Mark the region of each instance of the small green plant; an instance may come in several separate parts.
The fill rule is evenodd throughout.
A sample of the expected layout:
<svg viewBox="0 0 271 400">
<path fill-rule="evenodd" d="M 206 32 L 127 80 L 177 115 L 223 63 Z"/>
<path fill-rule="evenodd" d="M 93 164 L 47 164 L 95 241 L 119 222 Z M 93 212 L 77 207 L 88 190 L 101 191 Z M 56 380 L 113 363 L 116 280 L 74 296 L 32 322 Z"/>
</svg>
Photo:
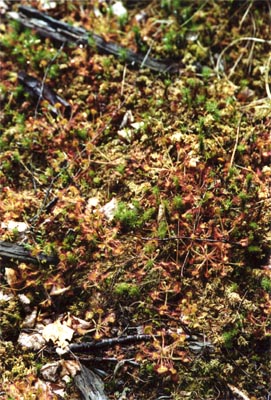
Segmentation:
<svg viewBox="0 0 271 400">
<path fill-rule="evenodd" d="M 121 62 L 126 62 L 127 60 L 127 50 L 125 48 L 121 48 L 118 53 L 118 56 Z"/>
<path fill-rule="evenodd" d="M 87 129 L 83 128 L 84 129 L 78 129 L 77 131 L 77 135 L 80 139 L 85 140 L 87 137 Z"/>
<path fill-rule="evenodd" d="M 248 247 L 248 252 L 251 254 L 258 254 L 262 252 L 262 250 L 260 246 L 255 245 L 251 245 L 249 246 Z"/>
<path fill-rule="evenodd" d="M 265 290 L 269 292 L 271 291 L 271 280 L 267 277 L 263 277 L 261 281 L 261 287 Z"/>
<path fill-rule="evenodd" d="M 248 194 L 244 192 L 240 192 L 238 196 L 241 201 L 242 208 L 243 206 L 244 208 L 246 204 L 249 199 L 249 195 Z"/>
<path fill-rule="evenodd" d="M 242 154 L 246 150 L 246 146 L 245 145 L 241 143 L 241 145 L 240 143 L 237 147 L 237 151 Z"/>
<path fill-rule="evenodd" d="M 147 222 L 148 221 L 154 216 L 155 212 L 156 211 L 154 207 L 151 208 L 146 210 L 145 210 L 143 214 L 140 219 L 142 222 L 143 223 Z"/>
<path fill-rule="evenodd" d="M 134 206 L 132 205 L 130 206 L 123 202 L 120 202 L 115 213 L 114 218 L 115 221 L 120 222 L 123 228 L 134 228 L 138 226 L 139 224 L 139 220 L 138 209 Z"/>
<path fill-rule="evenodd" d="M 160 191 L 158 186 L 154 186 L 152 189 L 152 192 L 156 198 L 158 198 L 160 194 Z"/>
<path fill-rule="evenodd" d="M 96 44 L 95 39 L 94 39 L 92 34 L 90 33 L 88 36 L 88 44 L 91 48 L 95 49 L 96 48 Z"/>
<path fill-rule="evenodd" d="M 173 200 L 173 204 L 175 208 L 176 209 L 180 211 L 183 210 L 184 206 L 184 202 L 183 201 L 182 196 L 178 195 L 176 195 Z"/>
<path fill-rule="evenodd" d="M 94 182 L 95 186 L 100 186 L 102 181 L 100 177 L 96 176 L 93 178 L 93 184 Z"/>
<path fill-rule="evenodd" d="M 214 118 L 215 120 L 219 120 L 220 118 L 220 111 L 219 111 L 217 102 L 215 101 L 209 100 L 211 101 L 207 101 L 205 105 L 206 111 L 211 114 Z"/>
<path fill-rule="evenodd" d="M 212 70 L 208 67 L 207 66 L 203 66 L 202 71 L 202 75 L 203 79 L 207 80 L 211 75 L 212 74 Z"/>
<path fill-rule="evenodd" d="M 166 237 L 168 232 L 168 225 L 166 221 L 161 221 L 158 226 L 157 235 L 160 239 L 162 239 Z"/>
<path fill-rule="evenodd" d="M 248 190 L 252 187 L 251 186 L 253 180 L 253 176 L 250 172 L 248 175 L 247 173 L 246 180 L 247 188 Z"/>
<path fill-rule="evenodd" d="M 138 297 L 140 293 L 139 287 L 136 285 L 124 282 L 121 282 L 116 285 L 114 289 L 115 294 L 119 296 L 126 296 L 134 298 L 134 297 Z"/>
<path fill-rule="evenodd" d="M 135 25 L 132 29 L 134 33 L 135 40 L 137 47 L 138 51 L 144 53 L 148 50 L 148 48 L 146 44 L 144 42 L 141 36 L 141 32 L 139 26 Z"/>
<path fill-rule="evenodd" d="M 204 104 L 206 100 L 206 96 L 203 94 L 198 94 L 196 97 L 196 104 L 198 105 L 202 105 Z"/>
<path fill-rule="evenodd" d="M 123 30 L 128 21 L 128 17 L 127 14 L 124 15 L 118 18 L 118 23 L 121 30 Z"/>
<path fill-rule="evenodd" d="M 124 174 L 126 166 L 125 164 L 120 164 L 116 167 L 116 171 L 122 175 Z"/>
<path fill-rule="evenodd" d="M 58 77 L 60 73 L 60 69 L 58 64 L 54 64 L 52 65 L 51 65 L 48 71 L 48 73 L 47 77 L 50 79 L 54 79 Z"/>
<path fill-rule="evenodd" d="M 249 86 L 250 83 L 248 79 L 242 79 L 241 78 L 240 83 L 241 88 L 245 88 L 245 87 Z"/>
<path fill-rule="evenodd" d="M 191 89 L 188 87 L 184 87 L 186 88 L 183 88 L 181 92 L 182 96 L 182 98 L 183 102 L 189 106 L 191 105 L 192 101 L 191 93 Z"/>
<path fill-rule="evenodd" d="M 229 292 L 236 292 L 238 289 L 238 284 L 236 283 L 232 283 L 232 284 L 229 288 Z"/>
<path fill-rule="evenodd" d="M 155 252 L 156 248 L 157 247 L 153 244 L 146 244 L 144 247 L 144 253 L 147 255 L 153 254 Z M 146 265 L 147 267 L 152 266 L 153 266 L 153 262 L 152 260 L 148 260 L 147 264 Z M 149 261 L 151 261 L 150 265 L 149 263 L 148 265 Z"/>
<path fill-rule="evenodd" d="M 176 43 L 177 35 L 173 30 L 169 30 L 165 35 L 163 39 L 164 47 L 167 53 L 173 53 L 176 47 Z"/>
<path fill-rule="evenodd" d="M 233 328 L 233 329 L 223 333 L 222 336 L 224 342 L 224 346 L 229 349 L 230 347 L 231 349 L 233 345 L 233 341 L 236 337 L 238 333 L 238 330 L 235 328 Z"/>
</svg>

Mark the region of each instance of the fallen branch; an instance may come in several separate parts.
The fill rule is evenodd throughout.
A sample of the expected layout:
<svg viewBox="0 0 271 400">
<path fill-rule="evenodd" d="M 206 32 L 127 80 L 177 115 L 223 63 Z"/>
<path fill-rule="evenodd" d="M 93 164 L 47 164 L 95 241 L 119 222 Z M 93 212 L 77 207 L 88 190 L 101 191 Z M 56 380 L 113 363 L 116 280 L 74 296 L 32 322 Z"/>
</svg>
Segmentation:
<svg viewBox="0 0 271 400">
<path fill-rule="evenodd" d="M 107 41 L 100 36 L 92 32 L 80 27 L 75 27 L 55 19 L 46 14 L 41 12 L 34 8 L 25 6 L 19 6 L 19 13 L 15 12 L 10 12 L 9 17 L 18 21 L 24 26 L 37 31 L 41 36 L 48 37 L 54 40 L 64 43 L 69 42 L 77 45 L 81 44 L 94 46 L 100 51 L 112 54 L 118 57 L 124 58 L 124 60 L 132 65 L 138 64 L 140 68 L 145 67 L 157 72 L 168 72 L 173 73 L 178 71 L 181 66 L 171 60 L 161 60 L 149 57 L 148 55 L 137 53 L 115 43 Z"/>
<path fill-rule="evenodd" d="M 0 257 L 19 260 L 23 262 L 28 263 L 27 262 L 36 264 L 43 263 L 49 265 L 58 265 L 59 260 L 56 254 L 48 255 L 40 252 L 37 256 L 33 256 L 30 251 L 26 249 L 24 245 L 20 245 L 4 241 L 0 241 Z"/>
<path fill-rule="evenodd" d="M 175 241 L 184 240 L 189 241 L 217 243 L 224 243 L 236 246 L 243 247 L 244 247 L 241 243 L 237 242 L 232 242 L 225 238 L 218 239 L 208 238 L 203 238 L 191 236 L 171 236 L 169 237 L 162 238 L 156 237 L 141 237 L 139 238 L 145 241 L 147 241 L 157 240 L 158 241 L 164 241 L 164 242 L 168 241 L 177 240 Z"/>
<path fill-rule="evenodd" d="M 151 340 L 155 337 L 152 335 L 140 334 L 142 335 L 131 335 L 120 337 L 107 339 L 103 339 L 99 341 L 95 341 L 78 343 L 70 344 L 69 346 L 69 350 L 73 352 L 78 352 L 80 353 L 88 351 L 94 351 L 102 348 L 106 348 L 117 345 L 121 344 L 125 344 L 132 343 L 140 341 L 147 341 Z"/>
<path fill-rule="evenodd" d="M 143 341 L 148 341 L 161 338 L 161 335 L 156 335 L 141 334 L 137 335 L 130 335 L 126 336 L 107 339 L 103 339 L 99 341 L 84 342 L 78 343 L 73 343 L 69 345 L 69 350 L 74 353 L 85 353 L 94 352 L 97 350 L 108 348 L 116 345 L 120 345 L 138 342 Z M 186 340 L 189 350 L 194 353 L 198 354 L 203 351 L 208 350 L 213 350 L 214 346 L 204 336 L 201 338 L 197 335 L 191 335 L 186 334 Z M 168 333 L 164 334 L 168 337 L 172 336 Z"/>
<path fill-rule="evenodd" d="M 250 400 L 248 396 L 239 389 L 236 387 L 230 384 L 227 384 L 227 385 L 232 392 L 233 394 L 238 396 L 243 400 Z"/>
<path fill-rule="evenodd" d="M 242 41 L 251 41 L 257 43 L 267 44 L 271 44 L 271 40 L 267 40 L 259 38 L 253 37 L 242 37 L 233 41 L 227 46 L 223 49 L 218 58 L 216 64 L 215 71 L 217 72 L 218 78 L 219 76 L 219 72 L 221 68 L 221 62 L 222 58 L 229 48 Z"/>
<path fill-rule="evenodd" d="M 51 104 L 52 108 L 51 110 L 55 115 L 59 115 L 59 110 L 57 104 L 63 105 L 63 114 L 69 119 L 71 112 L 71 108 L 70 104 L 59 96 L 45 83 L 40 81 L 34 77 L 26 74 L 23 70 L 18 73 L 18 79 L 19 83 L 23 85 L 26 90 L 30 95 L 38 100 L 38 105 L 41 100 L 47 100 Z"/>
</svg>

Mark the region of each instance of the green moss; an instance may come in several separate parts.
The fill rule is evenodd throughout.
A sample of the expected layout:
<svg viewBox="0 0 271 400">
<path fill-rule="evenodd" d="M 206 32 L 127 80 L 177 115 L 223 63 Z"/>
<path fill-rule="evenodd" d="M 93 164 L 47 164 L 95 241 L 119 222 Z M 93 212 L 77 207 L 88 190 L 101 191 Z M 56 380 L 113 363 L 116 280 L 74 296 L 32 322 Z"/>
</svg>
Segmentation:
<svg viewBox="0 0 271 400">
<path fill-rule="evenodd" d="M 205 105 L 206 111 L 211 114 L 214 118 L 214 119 L 218 121 L 220 118 L 220 112 L 218 108 L 218 103 L 216 101 L 212 100 L 208 100 Z"/>
<path fill-rule="evenodd" d="M 128 21 L 120 21 L 108 12 L 106 3 L 95 2 L 101 13 L 96 19 L 91 2 L 58 2 L 53 14 L 104 35 L 105 39 L 144 53 L 151 47 L 150 57 L 174 57 L 181 69 L 175 74 L 158 74 L 145 68 L 122 64 L 113 56 L 98 54 L 93 38 L 88 41 L 93 47 L 65 46 L 46 74 L 52 88 L 56 83 L 66 99 L 71 99 L 74 113 L 69 122 L 43 114 L 45 105 L 34 119 L 35 102 L 21 95 L 25 91 L 17 82 L 16 72 L 27 65 L 28 72 L 42 79 L 59 46 L 3 19 L 2 83 L 0 89 L 3 112 L 1 116 L 0 159 L 0 206 L 3 222 L 11 219 L 30 221 L 31 231 L 22 236 L 20 232 L 2 232 L 5 240 L 29 242 L 34 253 L 38 245 L 43 252 L 50 242 L 59 253 L 61 263 L 56 267 L 47 267 L 42 264 L 19 269 L 18 286 L 13 292 L 31 294 L 31 307 L 40 308 L 39 321 L 53 314 L 55 319 L 68 312 L 92 323 L 91 311 L 100 309 L 103 336 L 110 338 L 129 324 L 129 328 L 149 325 L 149 331 L 162 336 L 152 341 L 118 348 L 118 357 L 125 358 L 124 350 L 140 364 L 140 373 L 127 364 L 119 370 L 108 397 L 121 396 L 120 379 L 130 390 L 128 397 L 155 399 L 159 396 L 193 400 L 227 398 L 229 382 L 257 398 L 266 397 L 268 355 L 263 355 L 261 338 L 265 336 L 268 311 L 264 301 L 264 291 L 270 291 L 270 279 L 253 266 L 263 257 L 269 221 L 265 188 L 268 176 L 263 168 L 266 162 L 268 105 L 263 98 L 263 75 L 258 67 L 266 63 L 265 45 L 255 43 L 250 66 L 246 56 L 238 58 L 243 45 L 234 39 L 250 34 L 253 18 L 260 38 L 267 35 L 268 12 L 253 13 L 256 7 L 251 1 L 250 18 L 240 25 L 245 9 L 223 2 L 223 14 L 217 2 L 176 0 L 152 1 L 154 7 L 146 0 L 148 17 L 131 32 L 138 10 L 128 9 Z M 183 320 L 192 334 L 206 337 L 215 346 L 195 355 L 187 342 L 178 344 L 179 321 Z M 122 200 L 112 224 L 96 212 L 85 209 L 89 198 L 100 198 L 102 203 L 112 196 Z M 2 338 L 16 340 L 22 325 L 21 311 L 13 307 L 2 312 Z M 143 123 L 130 143 L 123 144 L 118 135 L 123 115 L 129 108 L 136 122 Z M 20 380 L 27 368 L 14 360 L 5 366 L 5 382 L 13 382 L 12 372 Z M 216 60 L 208 56 L 219 42 L 222 70 L 214 71 Z M 74 289 L 74 294 L 50 294 L 57 283 Z M 31 367 L 45 362 L 43 352 L 27 359 Z M 161 356 L 170 370 L 156 377 Z M 203 240 L 156 240 L 178 235 Z M 252 104 L 243 88 L 252 89 L 252 97 L 263 100 Z M 56 195 L 59 201 L 47 212 L 44 207 Z M 240 135 L 234 155 L 238 123 L 242 114 Z M 188 167 L 190 156 L 201 160 L 195 167 Z M 33 225 L 31 221 L 33 216 L 39 217 Z M 225 236 L 231 244 L 219 240 Z M 19 357 L 25 351 L 18 347 Z M 216 241 L 207 243 L 206 237 Z M 136 2 L 143 11 L 142 2 Z"/>
<path fill-rule="evenodd" d="M 5 340 L 13 340 L 17 338 L 22 320 L 22 310 L 20 305 L 17 299 L 13 298 L 7 301 L 0 301 L 0 310 L 1 326 L 0 331 L 1 337 Z"/>
<path fill-rule="evenodd" d="M 183 103 L 189 105 L 187 106 L 191 106 L 192 102 L 191 89 L 188 87 L 184 87 L 186 88 L 183 88 L 181 92 L 182 98 Z"/>
<path fill-rule="evenodd" d="M 155 197 L 158 198 L 160 194 L 160 190 L 158 186 L 154 186 L 152 189 L 152 191 Z"/>
<path fill-rule="evenodd" d="M 85 140 L 88 136 L 87 129 L 83 129 L 85 128 L 77 130 L 77 135 L 80 139 Z"/>
<path fill-rule="evenodd" d="M 161 239 L 165 238 L 167 236 L 168 232 L 168 225 L 166 221 L 161 221 L 158 226 L 157 232 L 157 236 Z"/>
<path fill-rule="evenodd" d="M 225 347 L 229 349 L 233 347 L 233 340 L 235 339 L 238 334 L 238 330 L 234 328 L 231 330 L 227 331 L 222 334 L 222 336 L 224 343 Z"/>
<path fill-rule="evenodd" d="M 203 66 L 202 71 L 202 75 L 203 79 L 208 80 L 213 72 L 212 69 L 206 66 Z"/>
<path fill-rule="evenodd" d="M 184 204 L 182 196 L 178 195 L 176 195 L 173 199 L 173 204 L 176 209 L 180 211 L 184 209 Z"/>
<path fill-rule="evenodd" d="M 267 277 L 263 277 L 261 281 L 261 287 L 265 290 L 269 292 L 271 291 L 271 280 Z"/>
<path fill-rule="evenodd" d="M 115 213 L 114 218 L 115 221 L 120 223 L 124 228 L 134 228 L 138 226 L 140 222 L 137 208 L 133 206 L 130 206 L 123 202 L 120 202 Z"/>
<path fill-rule="evenodd" d="M 152 218 L 155 214 L 156 210 L 153 206 L 152 208 L 145 210 L 143 214 L 140 219 L 141 222 L 143 223 L 147 222 L 152 219 Z"/>
<path fill-rule="evenodd" d="M 122 175 L 124 175 L 126 166 L 126 164 L 121 164 L 116 167 L 116 171 Z"/>
<path fill-rule="evenodd" d="M 140 294 L 140 290 L 138 286 L 136 285 L 131 284 L 123 282 L 117 284 L 114 289 L 114 293 L 119 296 L 127 296 L 133 298 L 138 297 Z"/>
<path fill-rule="evenodd" d="M 255 245 L 251 245 L 249 246 L 248 247 L 248 252 L 250 253 L 257 254 L 262 253 L 262 250 L 260 246 Z"/>
</svg>

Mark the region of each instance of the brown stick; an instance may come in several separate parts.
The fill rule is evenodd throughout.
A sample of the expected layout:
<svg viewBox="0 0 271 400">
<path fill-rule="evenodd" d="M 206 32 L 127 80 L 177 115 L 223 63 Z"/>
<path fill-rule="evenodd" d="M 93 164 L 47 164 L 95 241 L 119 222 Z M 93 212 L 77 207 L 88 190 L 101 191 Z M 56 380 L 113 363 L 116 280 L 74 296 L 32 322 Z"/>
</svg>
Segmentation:
<svg viewBox="0 0 271 400">
<path fill-rule="evenodd" d="M 4 241 L 0 241 L 0 257 L 19 260 L 23 262 L 27 262 L 36 264 L 43 263 L 49 265 L 57 265 L 59 261 L 58 257 L 54 254 L 48 255 L 40 252 L 37 256 L 33 256 L 30 251 L 26 249 L 24 245 L 20 245 Z"/>
<path fill-rule="evenodd" d="M 155 71 L 163 73 L 167 72 L 172 73 L 178 72 L 180 65 L 172 60 L 161 60 L 149 57 L 148 55 L 137 53 L 115 43 L 107 41 L 100 36 L 92 32 L 80 27 L 74 27 L 51 17 L 47 14 L 43 13 L 32 7 L 23 6 L 19 6 L 19 13 L 13 12 L 8 13 L 10 17 L 18 21 L 25 26 L 31 29 L 35 29 L 41 36 L 48 37 L 54 40 L 59 41 L 64 43 L 69 42 L 77 44 L 92 45 L 101 51 L 123 58 L 127 62 L 133 65 L 137 64 L 141 67 L 145 67 Z"/>
</svg>

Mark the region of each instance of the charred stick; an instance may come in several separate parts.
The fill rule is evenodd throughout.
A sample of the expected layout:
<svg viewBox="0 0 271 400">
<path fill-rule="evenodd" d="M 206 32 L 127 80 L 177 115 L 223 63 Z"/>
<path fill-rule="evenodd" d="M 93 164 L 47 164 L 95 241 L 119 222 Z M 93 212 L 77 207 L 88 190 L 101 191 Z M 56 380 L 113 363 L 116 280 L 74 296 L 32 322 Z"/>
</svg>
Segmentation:
<svg viewBox="0 0 271 400">
<path fill-rule="evenodd" d="M 35 263 L 33 264 L 44 263 L 50 265 L 57 265 L 59 261 L 57 255 L 51 254 L 53 255 L 48 255 L 40 252 L 37 256 L 32 256 L 31 251 L 25 248 L 25 246 L 12 243 L 4 241 L 0 241 L 0 257 L 19 260 L 19 261 L 26 262 Z"/>
<path fill-rule="evenodd" d="M 34 77 L 26 74 L 23 70 L 18 73 L 18 81 L 23 85 L 26 90 L 31 96 L 39 100 L 37 101 L 43 100 L 47 100 L 53 107 L 52 111 L 57 115 L 59 113 L 55 105 L 59 103 L 64 107 L 64 115 L 69 116 L 71 112 L 71 108 L 70 104 L 55 93 L 47 84 L 43 83 Z"/>
<path fill-rule="evenodd" d="M 106 41 L 103 37 L 85 29 L 80 27 L 74 27 L 63 22 L 55 19 L 44 13 L 43 13 L 32 7 L 23 6 L 19 6 L 19 14 L 11 11 L 10 17 L 17 20 L 25 26 L 29 28 L 34 29 L 41 35 L 63 43 L 68 42 L 86 45 L 93 45 L 99 50 L 119 57 L 123 57 L 126 61 L 132 65 L 136 64 L 141 67 L 145 67 L 158 72 L 168 72 L 173 73 L 178 71 L 180 66 L 171 60 L 161 60 L 149 57 L 144 54 L 134 52 L 122 46 L 115 43 Z"/>
<path fill-rule="evenodd" d="M 69 349 L 73 352 L 79 352 L 92 351 L 97 350 L 102 348 L 106 348 L 121 344 L 126 344 L 143 341 L 149 341 L 153 339 L 155 337 L 152 335 L 143 334 L 139 335 L 129 335 L 124 337 L 120 337 L 100 340 L 101 341 L 95 341 L 70 344 Z"/>
</svg>

